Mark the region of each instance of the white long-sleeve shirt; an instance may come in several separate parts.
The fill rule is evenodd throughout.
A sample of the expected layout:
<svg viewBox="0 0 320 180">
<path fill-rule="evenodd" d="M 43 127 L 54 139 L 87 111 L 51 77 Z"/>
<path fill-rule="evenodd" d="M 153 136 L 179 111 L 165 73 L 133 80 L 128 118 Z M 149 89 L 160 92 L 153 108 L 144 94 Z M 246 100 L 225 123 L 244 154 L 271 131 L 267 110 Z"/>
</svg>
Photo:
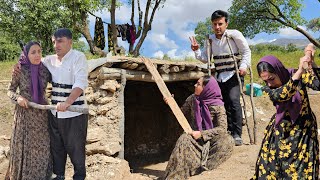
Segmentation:
<svg viewBox="0 0 320 180">
<path fill-rule="evenodd" d="M 239 69 L 247 69 L 251 64 L 251 51 L 247 42 L 245 38 L 240 31 L 236 30 L 229 30 L 227 29 L 224 34 L 223 34 L 221 39 L 217 39 L 214 33 L 208 37 L 212 40 L 212 55 L 215 56 L 229 55 L 231 54 L 230 49 L 227 43 L 227 35 L 231 37 L 229 40 L 233 53 L 239 53 L 242 55 L 242 59 L 240 63 Z M 207 47 L 206 43 L 205 46 L 202 50 L 199 49 L 195 51 L 194 50 L 196 59 L 197 59 L 205 63 L 207 63 Z M 220 73 L 219 74 L 217 78 L 216 76 L 218 82 L 225 82 L 231 78 L 235 73 L 235 71 L 225 71 Z M 231 58 L 229 58 L 224 60 L 228 61 L 232 61 L 233 59 Z"/>
<path fill-rule="evenodd" d="M 48 69 L 52 75 L 52 82 L 62 84 L 68 85 L 72 85 L 72 88 L 57 88 L 53 87 L 52 91 L 59 93 L 71 93 L 72 89 L 77 87 L 82 89 L 84 91 L 88 85 L 88 66 L 87 61 L 85 55 L 81 52 L 72 49 L 61 59 L 63 60 L 59 61 L 57 55 L 51 55 L 44 58 L 42 62 Z M 66 111 L 64 112 L 58 112 L 58 118 L 69 118 L 81 115 L 81 113 L 75 112 Z M 68 97 L 56 96 L 52 95 L 51 100 L 59 101 L 64 102 Z M 84 93 L 83 91 L 83 95 L 79 96 L 75 101 L 82 101 L 86 102 L 85 99 Z M 55 110 L 51 110 L 52 114 L 56 115 L 57 111 Z M 75 105 L 81 107 L 86 107 L 86 103 L 82 105 Z"/>
</svg>

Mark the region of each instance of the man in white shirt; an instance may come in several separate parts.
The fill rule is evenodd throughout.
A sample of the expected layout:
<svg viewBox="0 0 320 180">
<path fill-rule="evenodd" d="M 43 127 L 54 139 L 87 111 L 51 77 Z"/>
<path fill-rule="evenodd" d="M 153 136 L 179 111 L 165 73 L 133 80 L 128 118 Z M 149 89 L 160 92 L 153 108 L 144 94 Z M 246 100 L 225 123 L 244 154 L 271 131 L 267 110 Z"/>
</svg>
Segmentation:
<svg viewBox="0 0 320 180">
<path fill-rule="evenodd" d="M 57 180 L 64 180 L 67 155 L 69 156 L 74 167 L 74 174 L 73 179 L 78 180 L 84 180 L 86 176 L 85 157 L 85 147 L 87 134 L 88 116 L 80 113 L 67 111 L 67 108 L 71 105 L 82 107 L 86 105 L 84 91 L 88 84 L 87 75 L 88 77 L 88 67 L 85 55 L 81 52 L 72 49 L 72 34 L 70 30 L 62 27 L 55 32 L 52 38 L 56 54 L 45 57 L 43 61 L 44 64 L 52 74 L 52 91 L 51 102 L 53 105 L 57 104 L 57 110 L 52 110 L 49 114 L 49 125 L 51 145 L 51 151 L 53 159 L 53 173 L 57 175 L 54 179 Z"/>
<path fill-rule="evenodd" d="M 241 137 L 242 133 L 242 110 L 240 102 L 240 88 L 236 73 L 234 58 L 232 58 L 232 53 L 236 56 L 242 56 L 242 59 L 238 63 L 239 73 L 242 84 L 247 70 L 251 63 L 251 51 L 246 40 L 240 31 L 236 30 L 227 30 L 228 22 L 228 13 L 221 10 L 217 10 L 211 15 L 212 27 L 214 34 L 210 35 L 209 37 L 211 44 L 211 51 L 214 61 L 216 73 L 215 75 L 221 89 L 222 94 L 227 114 L 228 124 L 228 129 L 234 138 L 236 146 L 242 145 L 242 141 Z M 195 53 L 196 58 L 201 61 L 207 63 L 207 46 L 201 52 L 199 45 L 193 36 L 191 39 L 191 48 Z"/>
</svg>

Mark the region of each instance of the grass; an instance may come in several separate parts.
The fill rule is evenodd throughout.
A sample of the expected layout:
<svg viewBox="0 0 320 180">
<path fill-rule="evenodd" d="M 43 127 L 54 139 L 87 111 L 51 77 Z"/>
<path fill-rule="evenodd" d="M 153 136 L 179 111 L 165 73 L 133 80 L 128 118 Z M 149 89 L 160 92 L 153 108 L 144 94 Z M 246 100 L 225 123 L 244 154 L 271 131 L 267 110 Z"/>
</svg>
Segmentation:
<svg viewBox="0 0 320 180">
<path fill-rule="evenodd" d="M 0 70 L 1 68 L 0 75 L 0 80 L 10 80 L 11 78 L 11 76 L 13 65 L 17 63 L 17 61 L 15 60 L 11 60 L 13 61 L 1 61 L 0 64 Z"/>
<path fill-rule="evenodd" d="M 304 51 L 287 52 L 273 51 L 266 51 L 262 53 L 253 53 L 252 56 L 252 60 L 251 64 L 252 64 L 253 77 L 253 81 L 260 84 L 263 84 L 263 82 L 259 77 L 257 73 L 256 65 L 257 65 L 260 59 L 264 56 L 268 55 L 272 55 L 276 57 L 283 63 L 286 68 L 293 68 L 297 69 L 299 64 L 300 58 L 301 57 L 304 55 L 303 52 Z M 320 57 L 318 56 L 314 58 L 316 59 L 315 60 L 318 66 L 319 64 L 320 66 Z M 249 76 L 247 75 L 245 79 L 245 84 L 248 83 L 249 83 Z"/>
</svg>

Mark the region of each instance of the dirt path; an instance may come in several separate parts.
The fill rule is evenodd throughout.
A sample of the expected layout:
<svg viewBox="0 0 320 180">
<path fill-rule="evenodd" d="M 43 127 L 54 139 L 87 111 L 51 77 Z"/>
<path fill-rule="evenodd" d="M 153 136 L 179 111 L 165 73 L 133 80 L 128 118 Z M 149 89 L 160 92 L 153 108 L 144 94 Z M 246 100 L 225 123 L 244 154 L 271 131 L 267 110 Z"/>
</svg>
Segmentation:
<svg viewBox="0 0 320 180">
<path fill-rule="evenodd" d="M 267 97 L 254 98 L 257 109 L 257 145 L 249 145 L 249 139 L 247 133 L 247 128 L 243 126 L 243 133 L 244 145 L 239 147 L 235 147 L 231 158 L 225 162 L 216 169 L 212 171 L 208 171 L 196 176 L 189 178 L 192 180 L 208 180 L 215 179 L 234 180 L 232 179 L 243 180 L 248 179 L 252 176 L 257 155 L 263 134 L 264 129 L 267 124 L 269 119 L 274 112 L 274 108 Z M 6 91 L 7 83 L 0 83 L 0 137 L 10 137 L 11 133 L 11 127 L 13 116 L 13 106 L 6 95 Z M 129 179 L 156 179 L 163 175 L 167 162 L 151 165 L 135 170 L 134 176 Z M 318 124 L 320 117 L 320 108 L 318 107 L 319 103 L 320 95 L 316 93 L 315 95 L 310 95 L 310 99 L 313 110 L 318 118 Z M 3 179 L 9 162 L 5 159 L 0 159 L 0 179 Z M 8 146 L 10 141 L 0 138 L 0 146 Z M 71 167 L 66 174 L 71 176 L 72 172 Z M 249 98 L 246 97 L 247 104 L 249 104 Z M 250 120 L 249 124 L 252 128 L 252 123 Z M 252 110 L 248 110 L 249 113 Z"/>
</svg>

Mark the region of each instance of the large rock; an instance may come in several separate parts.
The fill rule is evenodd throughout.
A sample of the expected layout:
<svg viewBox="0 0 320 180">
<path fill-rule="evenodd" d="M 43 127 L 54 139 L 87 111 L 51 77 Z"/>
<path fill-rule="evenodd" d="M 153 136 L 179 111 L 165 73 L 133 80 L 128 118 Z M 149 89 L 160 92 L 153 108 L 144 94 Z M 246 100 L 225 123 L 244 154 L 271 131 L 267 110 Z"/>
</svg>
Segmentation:
<svg viewBox="0 0 320 180">
<path fill-rule="evenodd" d="M 119 180 L 126 179 L 131 176 L 130 173 L 130 168 L 127 161 L 121 159 L 100 155 L 96 154 L 98 155 L 88 156 L 87 159 L 87 178 L 85 179 L 92 180 Z"/>
<path fill-rule="evenodd" d="M 9 153 L 10 149 L 9 146 L 0 146 L 0 163 L 5 159 L 9 157 Z"/>
<path fill-rule="evenodd" d="M 88 155 L 99 154 L 103 154 L 109 156 L 111 156 L 121 151 L 121 146 L 119 142 L 108 142 L 100 141 L 98 142 L 86 145 L 86 154 Z"/>
</svg>

